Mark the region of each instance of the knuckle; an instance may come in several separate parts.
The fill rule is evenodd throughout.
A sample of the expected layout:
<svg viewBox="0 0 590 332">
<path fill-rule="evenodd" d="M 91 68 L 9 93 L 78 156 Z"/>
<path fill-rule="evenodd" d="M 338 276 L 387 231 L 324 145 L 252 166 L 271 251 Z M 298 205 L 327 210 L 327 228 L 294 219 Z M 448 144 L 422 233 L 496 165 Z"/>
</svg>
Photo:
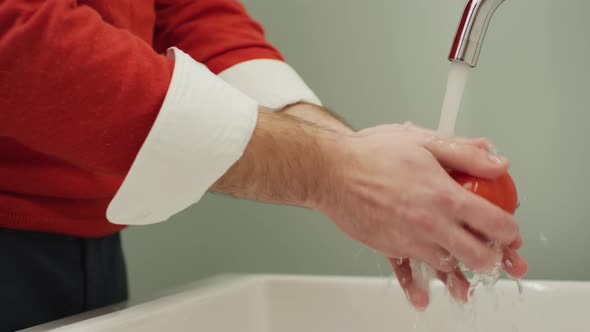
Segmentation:
<svg viewBox="0 0 590 332">
<path fill-rule="evenodd" d="M 497 237 L 496 241 L 497 240 L 501 241 L 504 244 L 514 241 L 518 236 L 519 231 L 519 227 L 517 223 L 513 220 L 510 217 L 507 213 L 501 211 L 498 216 L 492 219 L 489 226 L 491 235 Z"/>
<path fill-rule="evenodd" d="M 493 148 L 493 146 L 489 138 L 485 137 L 482 137 L 475 140 L 476 146 L 477 146 L 486 150 L 487 151 L 491 151 Z"/>
<path fill-rule="evenodd" d="M 412 216 L 412 223 L 418 227 L 421 231 L 425 232 L 430 233 L 434 232 L 436 228 L 435 219 L 432 214 L 424 212 L 420 212 L 413 215 Z"/>
<path fill-rule="evenodd" d="M 461 147 L 461 153 L 465 155 L 466 159 L 470 161 L 470 166 L 474 168 L 481 168 L 489 165 L 488 159 L 486 151 L 481 149 L 476 146 L 468 144 L 462 144 Z"/>
<path fill-rule="evenodd" d="M 483 271 L 490 268 L 494 265 L 495 261 L 495 256 L 490 249 L 479 249 L 473 250 L 473 254 L 469 258 L 469 262 L 465 262 L 467 266 L 474 271 L 479 272 Z"/>
<path fill-rule="evenodd" d="M 506 222 L 508 231 L 513 238 L 512 239 L 512 240 L 516 240 L 517 239 L 520 232 L 520 227 L 519 225 L 513 217 L 509 215 L 508 218 L 508 220 Z"/>
<path fill-rule="evenodd" d="M 456 209 L 455 208 L 457 204 L 458 198 L 456 194 L 449 190 L 440 190 L 442 191 L 438 191 L 433 194 L 433 200 L 436 206 L 442 207 L 443 208 L 447 210 L 454 209 Z"/>
<path fill-rule="evenodd" d="M 450 202 L 450 207 L 449 205 L 450 210 L 453 214 L 453 217 L 455 217 L 462 211 L 468 208 L 468 201 L 470 193 L 462 187 L 458 185 L 456 185 L 457 190 L 451 190 L 451 197 L 449 198 Z"/>
<path fill-rule="evenodd" d="M 459 237 L 461 230 L 457 227 L 453 227 L 450 231 L 445 233 L 443 246 L 451 255 L 456 256 L 460 256 L 463 248 L 460 242 L 461 242 Z"/>
<path fill-rule="evenodd" d="M 447 264 L 443 264 L 439 263 L 438 264 L 434 266 L 436 266 L 436 270 L 442 272 L 447 273 L 451 272 L 454 268 Z"/>
<path fill-rule="evenodd" d="M 403 195 L 400 199 L 400 204 L 396 208 L 391 210 L 391 216 L 392 214 L 394 220 L 401 224 L 404 224 L 410 221 L 411 221 L 412 216 L 412 212 L 411 208 L 407 207 L 408 203 L 410 199 L 407 195 Z"/>
<path fill-rule="evenodd" d="M 437 261 L 438 270 L 442 272 L 450 272 L 457 266 L 457 262 L 456 261 L 449 253 L 443 252 L 439 252 L 438 255 L 438 263 Z"/>
<path fill-rule="evenodd" d="M 503 237 L 500 241 L 502 245 L 509 245 L 514 242 L 518 239 L 520 234 L 518 229 L 517 227 L 513 227 L 509 230 L 504 232 L 505 235 Z"/>
<path fill-rule="evenodd" d="M 466 165 L 472 168 L 480 168 L 489 165 L 489 161 L 486 150 L 482 149 L 475 145 L 470 144 L 465 142 L 460 142 L 462 143 L 457 143 L 456 148 L 457 153 L 462 156 L 464 161 Z"/>
</svg>

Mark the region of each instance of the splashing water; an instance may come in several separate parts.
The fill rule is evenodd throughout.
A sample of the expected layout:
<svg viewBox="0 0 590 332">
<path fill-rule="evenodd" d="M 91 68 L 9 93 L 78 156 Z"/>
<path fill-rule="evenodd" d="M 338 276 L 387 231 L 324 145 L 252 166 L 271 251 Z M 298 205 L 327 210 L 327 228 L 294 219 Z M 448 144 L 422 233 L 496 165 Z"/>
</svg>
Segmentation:
<svg viewBox="0 0 590 332">
<path fill-rule="evenodd" d="M 496 261 L 495 265 L 485 271 L 471 272 L 472 276 L 469 280 L 471 285 L 471 292 L 477 287 L 481 285 L 489 289 L 496 284 L 500 277 L 502 269 L 502 259 L 503 253 L 501 248 L 499 244 L 494 242 L 489 244 L 496 254 L 498 259 Z M 509 259 L 503 262 L 508 266 L 512 266 L 512 263 Z M 461 268 L 464 273 L 469 273 L 468 269 L 462 265 Z"/>
<path fill-rule="evenodd" d="M 455 132 L 456 122 L 461 106 L 464 92 L 471 67 L 461 62 L 451 62 L 448 77 L 446 91 L 444 99 L 439 123 L 438 132 L 441 136 L 453 136 Z M 469 293 L 471 299 L 477 286 L 482 285 L 487 288 L 491 288 L 499 280 L 502 268 L 501 260 L 498 260 L 495 266 L 486 271 L 480 272 L 472 272 L 461 265 L 461 269 L 468 277 L 471 287 Z M 418 284 L 422 289 L 428 291 L 429 285 L 434 275 L 434 271 L 425 263 L 416 259 L 412 259 L 411 264 L 413 272 L 413 278 L 419 281 Z M 501 249 L 496 245 L 492 244 L 492 246 L 499 254 L 501 258 Z M 522 286 L 518 280 L 519 293 L 522 293 Z"/>
<path fill-rule="evenodd" d="M 519 279 L 516 280 L 519 295 L 519 297 L 520 295 L 522 300 L 522 296 L 524 291 L 524 286 L 521 280 Z"/>
<path fill-rule="evenodd" d="M 543 245 L 547 245 L 549 241 L 546 235 L 542 232 L 539 233 L 539 238 L 541 242 Z"/>
<path fill-rule="evenodd" d="M 427 264 L 422 261 L 415 259 L 410 259 L 410 266 L 412 270 L 412 279 L 419 288 L 424 290 L 428 290 L 430 282 L 434 277 L 435 271 Z"/>
</svg>

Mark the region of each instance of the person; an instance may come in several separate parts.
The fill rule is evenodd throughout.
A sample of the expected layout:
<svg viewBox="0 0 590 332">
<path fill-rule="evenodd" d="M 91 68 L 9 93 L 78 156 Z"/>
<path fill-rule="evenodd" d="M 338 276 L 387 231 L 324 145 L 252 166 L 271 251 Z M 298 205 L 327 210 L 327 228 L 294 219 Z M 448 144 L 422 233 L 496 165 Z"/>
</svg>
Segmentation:
<svg viewBox="0 0 590 332">
<path fill-rule="evenodd" d="M 517 277 L 526 272 L 526 262 L 516 253 L 521 241 L 515 218 L 481 198 L 467 192 L 447 175 L 450 168 L 484 178 L 495 178 L 508 170 L 508 160 L 489 153 L 490 144 L 484 139 L 437 136 L 436 132 L 410 124 L 392 124 L 356 131 L 324 107 L 316 96 L 265 37 L 262 28 L 237 0 L 151 0 L 143 1 L 71 0 L 0 0 L 0 258 L 3 268 L 0 278 L 0 331 L 20 329 L 127 299 L 126 271 L 118 233 L 127 225 L 142 225 L 165 221 L 212 191 L 246 199 L 301 206 L 326 214 L 347 236 L 374 249 L 395 261 L 412 257 L 423 260 L 439 271 L 442 279 L 461 274 L 456 268 L 458 261 L 475 270 L 491 266 L 499 257 L 486 243 L 493 240 L 504 247 L 504 257 L 511 261 L 505 271 Z M 393 263 L 394 269 L 415 306 L 426 307 L 428 299 L 412 282 L 410 265 Z M 465 282 L 448 285 L 457 299 L 466 296 Z"/>
</svg>

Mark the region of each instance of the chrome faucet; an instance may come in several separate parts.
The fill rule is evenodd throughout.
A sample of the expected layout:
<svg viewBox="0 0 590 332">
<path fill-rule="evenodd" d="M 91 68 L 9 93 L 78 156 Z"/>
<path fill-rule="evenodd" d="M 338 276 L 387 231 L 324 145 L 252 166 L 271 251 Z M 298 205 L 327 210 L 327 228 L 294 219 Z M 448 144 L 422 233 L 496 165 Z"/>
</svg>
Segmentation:
<svg viewBox="0 0 590 332">
<path fill-rule="evenodd" d="M 469 0 L 467 4 L 458 28 L 448 60 L 462 62 L 474 67 L 477 65 L 483 42 L 490 20 L 495 11 L 504 0 Z"/>
</svg>

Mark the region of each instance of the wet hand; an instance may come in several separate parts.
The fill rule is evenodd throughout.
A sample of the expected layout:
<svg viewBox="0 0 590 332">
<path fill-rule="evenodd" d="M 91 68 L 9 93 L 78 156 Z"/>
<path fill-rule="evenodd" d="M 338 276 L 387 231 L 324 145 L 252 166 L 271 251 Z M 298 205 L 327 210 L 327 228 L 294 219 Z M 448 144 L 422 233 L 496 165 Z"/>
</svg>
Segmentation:
<svg viewBox="0 0 590 332">
<path fill-rule="evenodd" d="M 486 140 L 455 137 L 441 138 L 433 131 L 408 124 L 404 125 L 386 125 L 368 129 L 343 137 L 337 149 L 325 157 L 332 167 L 332 172 L 322 185 L 319 194 L 312 202 L 313 207 L 323 212 L 348 236 L 382 253 L 387 257 L 413 257 L 424 261 L 437 270 L 451 273 L 459 261 L 475 272 L 491 267 L 499 260 L 498 253 L 486 244 L 491 240 L 502 246 L 507 246 L 519 237 L 518 226 L 513 216 L 484 199 L 466 191 L 449 176 L 447 170 L 452 169 L 483 178 L 495 178 L 505 173 L 508 167 L 508 160 L 488 153 L 490 146 Z M 484 237 L 475 236 L 471 229 Z"/>
<path fill-rule="evenodd" d="M 413 306 L 420 310 L 426 309 L 430 302 L 430 295 L 428 289 L 424 289 L 414 280 L 412 268 L 410 264 L 410 260 L 406 258 L 389 258 L 389 262 L 400 285 L 406 294 L 408 299 Z M 459 267 L 457 266 L 450 272 L 436 271 L 436 277 L 445 284 L 451 296 L 459 303 L 467 303 L 471 285 Z M 510 276 L 516 279 L 522 278 L 526 273 L 528 269 L 527 262 L 517 253 L 522 245 L 522 241 L 520 237 L 509 246 L 503 249 L 502 266 L 503 270 Z"/>
</svg>

